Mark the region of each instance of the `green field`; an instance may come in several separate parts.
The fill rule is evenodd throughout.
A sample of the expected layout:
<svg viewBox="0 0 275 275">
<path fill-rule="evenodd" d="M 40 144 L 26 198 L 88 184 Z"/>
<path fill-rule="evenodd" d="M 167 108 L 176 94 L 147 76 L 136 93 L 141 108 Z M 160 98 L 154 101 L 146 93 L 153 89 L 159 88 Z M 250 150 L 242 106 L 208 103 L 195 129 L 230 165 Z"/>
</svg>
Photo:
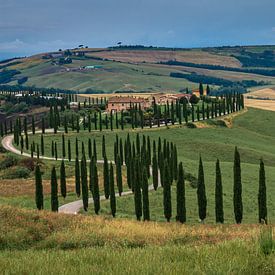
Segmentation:
<svg viewBox="0 0 275 275">
<path fill-rule="evenodd" d="M 241 155 L 242 167 L 243 192 L 244 208 L 244 223 L 251 223 L 257 222 L 257 199 L 259 159 L 263 158 L 266 165 L 266 171 L 268 203 L 268 214 L 269 220 L 274 222 L 275 218 L 275 209 L 273 200 L 275 189 L 273 182 L 275 175 L 275 171 L 274 167 L 275 163 L 275 139 L 274 135 L 275 131 L 275 127 L 273 122 L 275 118 L 275 113 L 253 109 L 249 109 L 248 111 L 239 115 L 234 119 L 232 128 L 220 127 L 209 127 L 193 129 L 189 129 L 184 127 L 172 127 L 169 129 L 153 129 L 143 130 L 130 130 L 130 136 L 134 139 L 137 132 L 150 136 L 152 140 L 158 140 L 158 137 L 174 142 L 177 146 L 178 152 L 178 159 L 183 162 L 185 171 L 197 177 L 198 163 L 199 154 L 201 155 L 204 162 L 207 195 L 208 199 L 208 216 L 205 222 L 210 223 L 214 223 L 214 197 L 215 175 L 215 162 L 218 157 L 220 159 L 223 178 L 224 194 L 225 223 L 234 223 L 233 214 L 232 198 L 233 194 L 233 156 L 235 146 L 238 146 Z M 112 132 L 110 130 L 105 132 L 94 131 L 90 133 L 86 131 L 81 131 L 80 134 L 74 133 L 70 133 L 66 136 L 66 140 L 70 139 L 73 145 L 77 135 L 80 149 L 82 140 L 87 147 L 88 138 L 96 139 L 97 144 L 98 159 L 101 159 L 101 145 L 102 135 L 105 134 L 107 154 L 109 160 L 113 159 L 113 146 L 116 132 L 120 138 L 126 138 L 127 132 L 119 130 Z M 187 182 L 187 217 L 189 223 L 196 223 L 198 219 L 197 216 L 196 189 L 193 189 Z M 150 194 L 152 220 L 163 220 L 162 205 L 162 189 Z M 118 216 L 123 217 L 134 218 L 133 197 L 118 199 Z M 52 140 L 56 141 L 60 157 L 61 153 L 61 135 L 46 134 L 44 138 L 45 146 L 45 152 L 50 156 Z M 106 202 L 102 204 L 102 213 L 108 215 L 109 211 L 109 203 Z M 40 135 L 30 136 L 30 141 L 40 142 Z M 74 146 L 72 146 L 72 156 L 74 156 Z M 175 199 L 173 205 L 175 210 Z M 173 191 L 173 197 L 176 198 Z"/>
</svg>

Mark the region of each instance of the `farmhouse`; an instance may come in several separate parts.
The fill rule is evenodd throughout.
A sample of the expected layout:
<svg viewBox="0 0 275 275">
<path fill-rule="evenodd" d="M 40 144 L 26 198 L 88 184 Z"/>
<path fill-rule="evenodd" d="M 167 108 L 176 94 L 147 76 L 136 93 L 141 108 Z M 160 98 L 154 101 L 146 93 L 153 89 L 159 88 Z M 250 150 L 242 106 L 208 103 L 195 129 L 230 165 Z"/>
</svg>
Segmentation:
<svg viewBox="0 0 275 275">
<path fill-rule="evenodd" d="M 161 93 L 157 94 L 154 94 L 151 99 L 151 100 L 156 102 L 156 104 L 163 105 L 167 103 L 167 101 L 170 105 L 172 102 L 174 103 L 179 100 L 183 98 L 185 98 L 189 101 L 191 94 L 168 94 Z"/>
<path fill-rule="evenodd" d="M 113 111 L 118 112 L 124 110 L 128 110 L 135 105 L 138 105 L 143 110 L 150 107 L 151 106 L 151 102 L 147 99 L 141 98 L 137 98 L 130 96 L 125 97 L 119 96 L 115 96 L 108 99 L 107 110 L 109 112 Z"/>
<path fill-rule="evenodd" d="M 196 97 L 200 97 L 200 93 L 199 89 L 194 89 L 196 90 L 192 90 L 192 94 L 198 96 Z M 203 92 L 204 97 L 205 96 L 207 95 L 207 91 L 205 89 Z"/>
</svg>

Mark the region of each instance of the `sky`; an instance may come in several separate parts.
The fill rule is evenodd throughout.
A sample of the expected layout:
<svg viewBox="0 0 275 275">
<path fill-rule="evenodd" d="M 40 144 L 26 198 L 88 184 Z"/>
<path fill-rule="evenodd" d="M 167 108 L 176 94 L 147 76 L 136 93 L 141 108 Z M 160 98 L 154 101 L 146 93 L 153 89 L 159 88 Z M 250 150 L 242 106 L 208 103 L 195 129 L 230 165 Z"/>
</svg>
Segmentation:
<svg viewBox="0 0 275 275">
<path fill-rule="evenodd" d="M 0 0 L 0 59 L 16 56 L 24 56 L 44 52 L 76 47 L 81 44 L 91 47 L 106 47 L 115 45 L 120 41 L 124 44 L 136 44 L 173 47 L 199 47 L 233 45 L 250 45 L 275 44 L 275 0 L 269 0 L 140 0 L 83 0 L 79 1 L 73 0 Z"/>
</svg>

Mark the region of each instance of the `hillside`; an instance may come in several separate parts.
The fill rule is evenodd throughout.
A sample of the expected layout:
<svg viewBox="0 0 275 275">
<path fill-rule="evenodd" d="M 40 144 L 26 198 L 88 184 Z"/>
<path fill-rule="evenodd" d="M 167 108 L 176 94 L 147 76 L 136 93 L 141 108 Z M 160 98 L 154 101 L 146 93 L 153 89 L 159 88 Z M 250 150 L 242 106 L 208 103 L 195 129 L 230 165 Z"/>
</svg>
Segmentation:
<svg viewBox="0 0 275 275">
<path fill-rule="evenodd" d="M 190 75 L 212 77 L 204 80 L 214 88 L 220 85 L 215 83 L 229 81 L 230 86 L 242 81 L 257 81 L 253 83 L 249 83 L 249 87 L 264 84 L 275 85 L 274 46 L 255 46 L 253 47 L 231 47 L 195 49 L 143 48 L 135 47 L 96 49 L 85 49 L 71 50 L 67 57 L 73 62 L 65 64 L 64 59 L 66 52 L 61 52 L 35 55 L 27 58 L 11 60 L 7 62 L 1 62 L 0 67 L 1 72 L 15 70 L 13 76 L 3 83 L 15 85 L 18 81 L 24 85 L 30 86 L 76 90 L 83 92 L 87 90 L 107 93 L 119 91 L 145 92 L 160 91 L 178 92 L 182 89 L 189 88 L 197 88 L 198 84 Z M 175 78 L 170 76 L 171 72 L 184 74 L 182 78 Z M 85 66 L 91 67 L 84 69 Z"/>
</svg>

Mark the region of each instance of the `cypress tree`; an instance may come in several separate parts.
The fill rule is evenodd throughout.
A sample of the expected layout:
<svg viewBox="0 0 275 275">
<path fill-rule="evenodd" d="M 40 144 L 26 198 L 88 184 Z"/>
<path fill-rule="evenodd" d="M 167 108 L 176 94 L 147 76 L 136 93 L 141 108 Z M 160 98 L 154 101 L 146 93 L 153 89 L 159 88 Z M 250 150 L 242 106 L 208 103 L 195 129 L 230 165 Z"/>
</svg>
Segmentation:
<svg viewBox="0 0 275 275">
<path fill-rule="evenodd" d="M 134 196 L 135 212 L 137 220 L 140 220 L 142 215 L 142 207 L 141 188 L 141 184 L 142 178 L 140 166 L 139 159 L 136 159 L 135 161 L 134 174 L 134 182 L 133 180 L 134 188 Z"/>
<path fill-rule="evenodd" d="M 116 211 L 116 199 L 115 194 L 114 181 L 114 177 L 113 166 L 111 162 L 110 169 L 110 181 L 109 179 L 110 187 L 110 205 L 112 216 L 115 217 Z"/>
<path fill-rule="evenodd" d="M 99 121 L 100 131 L 102 131 L 102 115 L 100 110 L 99 115 Z"/>
<path fill-rule="evenodd" d="M 224 221 L 223 201 L 223 193 L 222 182 L 222 178 L 221 173 L 219 160 L 217 158 L 216 165 L 216 176 L 215 195 L 215 210 L 216 222 L 219 223 L 223 223 Z"/>
<path fill-rule="evenodd" d="M 39 145 L 37 143 L 37 149 L 36 156 L 37 154 L 37 158 L 38 160 L 40 156 L 39 151 Z"/>
<path fill-rule="evenodd" d="M 25 136 L 25 142 L 26 150 L 29 150 L 29 145 L 28 132 Z"/>
<path fill-rule="evenodd" d="M 105 159 L 106 155 L 106 148 L 105 141 L 105 137 L 103 134 L 102 139 L 102 158 Z"/>
<path fill-rule="evenodd" d="M 24 146 L 24 140 L 22 134 L 20 138 L 21 154 L 23 154 Z"/>
<path fill-rule="evenodd" d="M 71 161 L 71 144 L 69 139 L 68 142 L 68 160 Z"/>
<path fill-rule="evenodd" d="M 203 96 L 204 90 L 202 83 L 199 83 L 199 90 L 200 96 Z"/>
<path fill-rule="evenodd" d="M 104 190 L 105 198 L 108 199 L 110 194 L 109 176 L 109 167 L 107 158 L 105 155 L 104 160 Z"/>
<path fill-rule="evenodd" d="M 183 165 L 181 161 L 178 168 L 177 191 L 176 190 L 177 195 L 177 211 L 176 220 L 180 222 L 181 223 L 185 223 L 186 221 L 186 214 L 185 195 L 185 187 L 184 174 Z"/>
<path fill-rule="evenodd" d="M 41 138 L 41 155 L 44 156 L 44 138 L 42 133 Z"/>
<path fill-rule="evenodd" d="M 90 161 L 92 158 L 92 143 L 90 138 L 89 137 L 88 144 L 88 154 Z"/>
<path fill-rule="evenodd" d="M 121 130 L 124 130 L 124 114 L 122 109 L 121 114 Z"/>
<path fill-rule="evenodd" d="M 115 119 L 116 125 L 116 129 L 120 128 L 119 127 L 118 114 L 118 112 L 116 112 Z"/>
<path fill-rule="evenodd" d="M 96 131 L 97 129 L 97 112 L 95 112 L 94 115 L 94 127 Z"/>
<path fill-rule="evenodd" d="M 150 219 L 150 211 L 149 204 L 148 187 L 148 181 L 147 172 L 145 168 L 146 167 L 143 167 L 142 180 L 142 192 L 143 204 L 142 202 L 143 208 L 143 215 L 144 221 L 149 221 Z"/>
<path fill-rule="evenodd" d="M 88 131 L 91 132 L 91 115 L 89 112 L 88 117 Z M 89 99 L 90 101 L 90 98 Z"/>
<path fill-rule="evenodd" d="M 51 151 L 52 159 L 55 155 L 54 150 L 54 142 L 52 139 L 51 146 Z"/>
<path fill-rule="evenodd" d="M 66 178 L 65 165 L 64 160 L 62 160 L 60 168 L 60 182 L 61 194 L 65 200 L 67 192 L 66 183 Z"/>
<path fill-rule="evenodd" d="M 94 138 L 93 143 L 93 156 L 95 160 L 95 164 L 97 161 L 97 155 L 96 142 Z"/>
<path fill-rule="evenodd" d="M 55 141 L 54 146 L 55 154 L 55 158 L 57 161 L 58 157 L 57 148 L 57 144 Z"/>
<path fill-rule="evenodd" d="M 206 194 L 205 190 L 204 175 L 203 165 L 201 157 L 200 156 L 199 165 L 198 178 L 197 195 L 198 203 L 199 217 L 202 223 L 205 219 L 206 218 L 207 202 Z"/>
<path fill-rule="evenodd" d="M 68 128 L 67 117 L 65 114 L 64 119 L 64 129 L 65 133 L 68 133 Z"/>
<path fill-rule="evenodd" d="M 58 190 L 57 179 L 55 166 L 53 166 L 51 174 L 51 210 L 55 212 L 58 212 L 58 205 L 59 207 L 58 198 Z"/>
<path fill-rule="evenodd" d="M 157 160 L 156 153 L 154 150 L 153 155 L 152 166 L 153 182 L 154 190 L 157 190 L 158 186 L 158 165 Z"/>
<path fill-rule="evenodd" d="M 64 134 L 62 134 L 62 157 L 65 158 L 66 156 L 65 140 Z"/>
<path fill-rule="evenodd" d="M 36 206 L 38 210 L 42 210 L 44 208 L 43 197 L 43 189 L 41 173 L 39 165 L 37 163 L 35 170 L 35 194 Z"/>
<path fill-rule="evenodd" d="M 110 128 L 112 132 L 113 130 L 113 112 L 111 109 L 110 116 Z"/>
<path fill-rule="evenodd" d="M 93 191 L 94 195 L 93 197 L 94 205 L 94 210 L 96 214 L 98 214 L 100 209 L 100 199 L 99 188 L 98 177 L 97 166 L 95 162 L 94 167 L 94 173 L 95 177 L 94 188 L 94 193 Z"/>
<path fill-rule="evenodd" d="M 33 152 L 34 154 L 33 146 L 31 143 L 31 158 L 33 158 Z"/>
<path fill-rule="evenodd" d="M 76 126 L 77 133 L 79 133 L 80 129 L 79 115 L 77 115 Z"/>
<path fill-rule="evenodd" d="M 261 158 L 260 162 L 259 177 L 259 183 L 258 200 L 259 218 L 259 223 L 263 223 L 267 224 L 267 211 L 266 192 L 266 186 L 265 173 L 265 169 L 263 160 Z"/>
<path fill-rule="evenodd" d="M 171 185 L 169 175 L 169 169 L 168 164 L 166 159 L 164 165 L 163 185 L 163 201 L 164 211 L 164 215 L 168 223 L 170 221 L 172 214 L 171 194 Z"/>
<path fill-rule="evenodd" d="M 86 160 L 84 155 L 83 154 L 81 161 L 81 177 L 82 195 L 83 205 L 84 211 L 87 211 L 88 209 L 88 192 L 87 175 Z"/>
<path fill-rule="evenodd" d="M 32 133 L 34 136 L 35 132 L 35 125 L 34 116 L 32 116 Z"/>
<path fill-rule="evenodd" d="M 79 157 L 78 142 L 78 140 L 76 137 L 75 146 L 75 153 L 76 157 Z"/>
<path fill-rule="evenodd" d="M 116 169 L 116 173 L 117 185 L 119 193 L 119 195 L 120 197 L 123 191 L 123 187 L 122 178 L 121 163 L 120 157 L 118 154 L 117 158 Z"/>
<path fill-rule="evenodd" d="M 235 219 L 236 223 L 239 224 L 242 222 L 243 214 L 242 192 L 241 172 L 240 155 L 238 151 L 237 147 L 235 147 L 234 166 L 234 177 L 233 200 Z"/>
<path fill-rule="evenodd" d="M 121 138 L 120 141 L 120 164 L 123 165 L 123 143 Z"/>
<path fill-rule="evenodd" d="M 79 162 L 78 157 L 76 157 L 75 162 L 75 191 L 78 197 L 80 197 L 81 193 L 80 186 L 80 177 Z"/>
<path fill-rule="evenodd" d="M 89 177 L 90 179 L 89 184 L 89 188 L 91 192 L 93 197 L 94 197 L 94 189 L 95 179 L 95 175 L 94 171 L 95 173 L 94 165 L 95 167 L 94 158 L 93 156 L 90 162 L 90 170 Z"/>
</svg>

